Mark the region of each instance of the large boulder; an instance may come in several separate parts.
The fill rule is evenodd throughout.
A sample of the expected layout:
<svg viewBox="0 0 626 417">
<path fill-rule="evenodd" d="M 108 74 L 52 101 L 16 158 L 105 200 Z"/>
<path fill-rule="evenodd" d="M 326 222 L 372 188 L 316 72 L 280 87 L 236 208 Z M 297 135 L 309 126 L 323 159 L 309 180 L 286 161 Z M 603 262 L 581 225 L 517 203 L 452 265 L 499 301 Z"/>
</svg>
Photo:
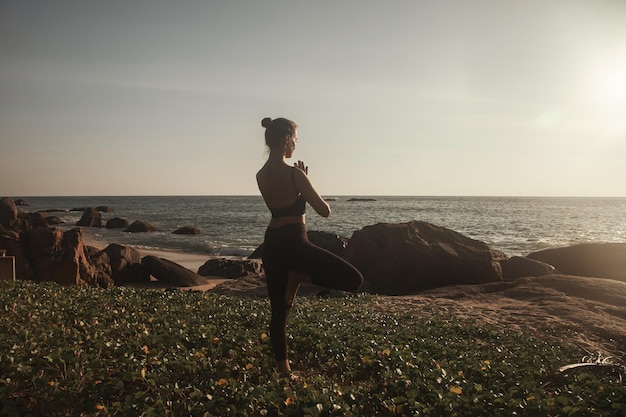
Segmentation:
<svg viewBox="0 0 626 417">
<path fill-rule="evenodd" d="M 60 230 L 55 228 L 38 228 L 23 234 L 23 245 L 33 272 L 33 279 L 37 281 L 52 281 L 66 285 L 86 285 L 106 288 L 113 284 L 109 271 L 102 262 L 95 266 L 91 261 L 83 239 L 81 228 L 72 229 L 64 233 Z"/>
<path fill-rule="evenodd" d="M 144 268 L 148 273 L 159 281 L 173 286 L 182 287 L 186 287 L 202 285 L 209 283 L 209 280 L 190 270 L 176 263 L 166 259 L 153 256 L 146 256 L 142 258 L 142 264 Z"/>
<path fill-rule="evenodd" d="M 89 207 L 84 210 L 80 220 L 76 224 L 77 226 L 90 227 L 102 227 L 102 217 L 100 211 L 93 207 Z"/>
<path fill-rule="evenodd" d="M 626 282 L 626 243 L 586 243 L 567 247 L 548 249 L 532 253 L 526 257 L 537 260 L 550 264 L 564 274 L 580 276 L 608 278 Z"/>
<path fill-rule="evenodd" d="M 503 259 L 499 261 L 502 269 L 502 273 L 503 279 L 515 279 L 525 277 L 537 277 L 550 274 L 556 274 L 561 273 L 552 266 L 552 265 L 536 260 L 518 256 L 514 256 L 508 259 Z"/>
<path fill-rule="evenodd" d="M 151 232 L 157 230 L 154 226 L 149 223 L 143 221 L 137 220 L 136 220 L 125 229 L 124 232 L 134 233 Z"/>
<path fill-rule="evenodd" d="M 223 258 L 217 258 L 209 260 L 198 269 L 198 274 L 202 276 L 214 276 L 232 279 L 244 277 L 251 275 L 257 275 L 263 273 L 263 268 L 261 263 L 257 261 L 247 260 L 239 260 Z"/>
<path fill-rule="evenodd" d="M 478 284 L 502 281 L 501 267 L 488 245 L 451 230 L 425 222 L 413 221 L 399 224 L 381 223 L 366 227 L 354 233 L 347 246 L 345 258 L 363 273 L 365 280 L 365 289 L 374 293 L 389 295 L 411 294 L 424 290 L 448 285 L 467 284 Z"/>
<path fill-rule="evenodd" d="M 15 257 L 15 274 L 17 279 L 22 280 L 31 280 L 33 276 L 33 272 L 30 266 L 28 259 L 25 254 L 21 243 L 19 237 L 16 232 L 10 232 L 12 233 L 0 234 L 0 249 L 6 250 L 6 255 Z"/>
<path fill-rule="evenodd" d="M 7 197 L 3 197 L 5 198 L 0 199 L 0 228 L 3 228 L 7 230 L 11 230 L 16 226 L 18 218 L 18 211 L 17 207 L 12 199 Z"/>
<path fill-rule="evenodd" d="M 307 233 L 307 237 L 310 242 L 339 256 L 344 257 L 345 252 L 349 239 L 329 232 L 308 230 Z M 262 259 L 263 251 L 264 244 L 261 244 L 247 259 Z"/>
<path fill-rule="evenodd" d="M 108 220 L 105 225 L 106 229 L 119 229 L 126 228 L 130 225 L 126 219 L 115 217 Z"/>
<path fill-rule="evenodd" d="M 111 272 L 115 284 L 120 285 L 133 282 L 145 282 L 150 280 L 150 276 L 144 269 L 141 264 L 142 257 L 140 252 L 136 249 L 116 244 L 110 244 L 102 251 L 108 255 Z"/>
</svg>

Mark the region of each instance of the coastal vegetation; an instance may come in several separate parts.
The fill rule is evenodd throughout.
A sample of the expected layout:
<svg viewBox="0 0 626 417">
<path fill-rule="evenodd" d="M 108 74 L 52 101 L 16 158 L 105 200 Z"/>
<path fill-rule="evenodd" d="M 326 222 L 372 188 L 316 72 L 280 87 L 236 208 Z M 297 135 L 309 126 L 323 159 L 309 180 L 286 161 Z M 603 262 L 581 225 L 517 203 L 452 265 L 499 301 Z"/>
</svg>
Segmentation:
<svg viewBox="0 0 626 417">
<path fill-rule="evenodd" d="M 554 375 L 557 368 L 578 361 L 589 353 L 572 343 L 571 328 L 556 328 L 537 334 L 460 320 L 427 304 L 391 303 L 392 297 L 365 295 L 343 298 L 298 298 L 290 322 L 290 355 L 299 379 L 283 378 L 275 372 L 268 335 L 269 303 L 266 299 L 219 295 L 208 292 L 172 290 L 142 290 L 126 287 L 106 289 L 18 281 L 0 283 L 0 412 L 0 416 L 55 415 L 106 416 L 110 415 L 179 416 L 365 416 L 384 415 L 413 416 L 622 416 L 626 411 L 626 389 L 620 374 L 585 366 L 566 375 Z"/>
</svg>

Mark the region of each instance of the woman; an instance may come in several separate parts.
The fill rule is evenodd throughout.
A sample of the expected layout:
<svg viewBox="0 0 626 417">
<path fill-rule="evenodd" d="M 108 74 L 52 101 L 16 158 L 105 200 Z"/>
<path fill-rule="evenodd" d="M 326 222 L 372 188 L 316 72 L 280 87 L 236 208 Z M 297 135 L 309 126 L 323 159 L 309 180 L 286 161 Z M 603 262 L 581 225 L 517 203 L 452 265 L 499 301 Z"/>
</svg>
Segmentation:
<svg viewBox="0 0 626 417">
<path fill-rule="evenodd" d="M 305 282 L 333 289 L 349 291 L 356 291 L 363 282 L 363 277 L 358 270 L 341 258 L 308 242 L 305 221 L 305 206 L 307 201 L 320 216 L 328 217 L 331 211 L 329 206 L 313 187 L 307 175 L 308 169 L 301 160 L 289 166 L 285 161 L 293 155 L 297 140 L 297 124 L 287 119 L 282 118 L 276 119 L 266 118 L 261 121 L 265 131 L 265 138 L 269 151 L 268 160 L 256 175 L 258 186 L 272 217 L 266 232 L 262 259 L 266 276 L 268 292 L 271 303 L 270 337 L 280 373 L 290 376 L 291 370 L 287 355 L 287 339 L 286 330 L 287 320 L 300 284 Z"/>
</svg>

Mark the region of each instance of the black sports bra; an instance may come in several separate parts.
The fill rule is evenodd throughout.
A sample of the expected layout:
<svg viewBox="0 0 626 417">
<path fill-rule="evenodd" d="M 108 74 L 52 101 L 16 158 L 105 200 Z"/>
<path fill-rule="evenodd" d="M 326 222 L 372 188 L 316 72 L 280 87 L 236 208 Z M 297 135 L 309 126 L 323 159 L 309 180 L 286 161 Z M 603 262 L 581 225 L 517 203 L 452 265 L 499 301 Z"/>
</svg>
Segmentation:
<svg viewBox="0 0 626 417">
<path fill-rule="evenodd" d="M 272 218 L 299 216 L 305 214 L 306 206 L 306 200 L 303 195 L 299 193 L 294 203 L 289 206 L 285 207 L 276 208 L 268 207 L 272 215 Z M 294 173 L 297 168 L 293 167 L 292 170 L 292 182 L 295 190 L 297 191 L 294 178 Z"/>
</svg>

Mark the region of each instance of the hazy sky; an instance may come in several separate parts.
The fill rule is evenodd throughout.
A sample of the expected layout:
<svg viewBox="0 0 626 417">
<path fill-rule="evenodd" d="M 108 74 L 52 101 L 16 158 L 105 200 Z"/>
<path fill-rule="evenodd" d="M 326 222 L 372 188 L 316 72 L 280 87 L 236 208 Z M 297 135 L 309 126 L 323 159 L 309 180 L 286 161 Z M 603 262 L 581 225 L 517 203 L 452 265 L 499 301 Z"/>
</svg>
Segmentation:
<svg viewBox="0 0 626 417">
<path fill-rule="evenodd" d="M 314 1 L 0 0 L 0 196 L 91 195 L 199 195 L 258 194 L 254 175 L 266 158 L 261 119 L 265 116 L 290 118 L 299 124 L 297 158 L 308 164 L 310 177 L 322 195 L 626 196 L 626 0 L 550 1 L 425 1 Z"/>
</svg>

